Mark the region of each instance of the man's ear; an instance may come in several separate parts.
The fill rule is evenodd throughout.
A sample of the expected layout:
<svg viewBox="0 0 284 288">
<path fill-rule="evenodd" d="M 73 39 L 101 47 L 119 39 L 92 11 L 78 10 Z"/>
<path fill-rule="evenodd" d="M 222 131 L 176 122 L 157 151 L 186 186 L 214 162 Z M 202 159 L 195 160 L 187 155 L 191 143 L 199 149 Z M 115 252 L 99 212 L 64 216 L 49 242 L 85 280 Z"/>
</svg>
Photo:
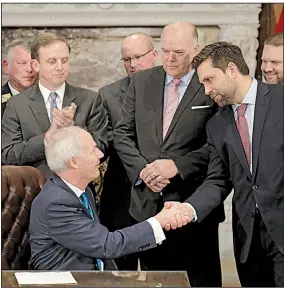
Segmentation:
<svg viewBox="0 0 284 288">
<path fill-rule="evenodd" d="M 70 157 L 67 161 L 67 166 L 70 170 L 70 168 L 75 169 L 79 168 L 78 167 L 78 161 L 77 157 Z"/>
<path fill-rule="evenodd" d="M 37 59 L 32 59 L 32 66 L 34 70 L 38 73 L 39 73 L 39 63 Z"/>
<path fill-rule="evenodd" d="M 238 69 L 236 65 L 234 64 L 236 63 L 230 62 L 229 62 L 227 67 L 227 71 L 230 76 L 232 77 L 230 78 L 236 79 L 238 75 Z"/>
<path fill-rule="evenodd" d="M 2 64 L 3 70 L 5 75 L 8 75 L 9 65 L 7 60 L 5 59 L 3 59 Z"/>
</svg>

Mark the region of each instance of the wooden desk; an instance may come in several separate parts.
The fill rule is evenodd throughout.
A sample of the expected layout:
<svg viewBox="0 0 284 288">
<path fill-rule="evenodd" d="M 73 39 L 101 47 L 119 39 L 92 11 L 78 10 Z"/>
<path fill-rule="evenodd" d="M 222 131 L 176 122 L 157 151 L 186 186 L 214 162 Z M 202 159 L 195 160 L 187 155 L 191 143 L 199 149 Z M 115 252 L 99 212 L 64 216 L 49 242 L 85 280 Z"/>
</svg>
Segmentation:
<svg viewBox="0 0 284 288">
<path fill-rule="evenodd" d="M 187 275 L 186 271 L 172 271 L 168 272 L 144 271 L 140 272 L 130 271 L 132 272 L 118 271 L 113 272 L 107 271 L 103 272 L 97 271 L 72 271 L 72 275 L 78 283 L 78 285 L 50 285 L 44 286 L 40 285 L 40 287 L 72 287 L 72 288 L 79 287 L 190 287 L 189 281 Z M 14 273 L 17 272 L 25 272 L 23 271 L 13 271 L 15 270 L 7 271 L 3 270 L 2 273 L 2 287 L 39 287 L 38 285 L 27 285 L 19 286 Z M 32 270 L 27 272 L 33 272 Z"/>
</svg>

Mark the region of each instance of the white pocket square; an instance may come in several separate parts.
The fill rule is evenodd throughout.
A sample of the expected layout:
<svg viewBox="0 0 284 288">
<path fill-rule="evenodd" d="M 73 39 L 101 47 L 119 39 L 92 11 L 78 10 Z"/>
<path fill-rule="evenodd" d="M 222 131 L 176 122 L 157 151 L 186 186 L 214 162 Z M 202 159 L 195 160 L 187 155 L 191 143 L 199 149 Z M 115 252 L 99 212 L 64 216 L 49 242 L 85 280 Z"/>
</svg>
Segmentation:
<svg viewBox="0 0 284 288">
<path fill-rule="evenodd" d="M 210 106 L 208 105 L 204 105 L 206 106 L 192 106 L 191 108 L 192 110 L 199 109 L 210 108 Z"/>
</svg>

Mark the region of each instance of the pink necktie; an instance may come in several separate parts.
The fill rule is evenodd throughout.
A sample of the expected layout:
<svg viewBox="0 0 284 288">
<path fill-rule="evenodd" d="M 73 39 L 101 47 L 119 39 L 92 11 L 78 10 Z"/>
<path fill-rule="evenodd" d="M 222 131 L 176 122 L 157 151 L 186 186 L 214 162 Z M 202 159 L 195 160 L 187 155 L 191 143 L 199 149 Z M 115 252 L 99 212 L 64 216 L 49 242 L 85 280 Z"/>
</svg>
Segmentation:
<svg viewBox="0 0 284 288">
<path fill-rule="evenodd" d="M 244 114 L 247 108 L 247 104 L 242 104 L 238 107 L 237 112 L 237 120 L 236 122 L 239 133 L 243 146 L 246 156 L 249 166 L 251 161 L 250 156 L 250 146 L 249 135 L 248 124 Z"/>
<path fill-rule="evenodd" d="M 173 118 L 175 112 L 177 108 L 179 103 L 178 86 L 180 85 L 181 81 L 180 79 L 176 78 L 175 77 L 172 81 L 172 85 L 171 86 L 168 90 L 168 97 L 166 107 L 163 118 L 163 137 L 164 139 L 166 135 L 169 127 Z"/>
</svg>

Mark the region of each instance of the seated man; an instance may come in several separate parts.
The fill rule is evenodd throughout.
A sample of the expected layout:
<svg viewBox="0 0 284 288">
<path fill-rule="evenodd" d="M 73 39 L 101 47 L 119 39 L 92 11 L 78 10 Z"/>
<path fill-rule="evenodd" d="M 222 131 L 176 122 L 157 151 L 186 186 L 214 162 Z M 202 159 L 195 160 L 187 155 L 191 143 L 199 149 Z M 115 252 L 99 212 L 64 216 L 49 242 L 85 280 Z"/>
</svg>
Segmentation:
<svg viewBox="0 0 284 288">
<path fill-rule="evenodd" d="M 48 165 L 51 170 L 57 174 L 46 182 L 42 190 L 34 200 L 32 204 L 29 230 L 30 234 L 31 256 L 30 265 L 32 269 L 47 270 L 93 270 L 97 268 L 97 258 L 112 259 L 128 254 L 153 248 L 163 241 L 165 237 L 162 229 L 173 217 L 177 218 L 180 227 L 188 223 L 191 215 L 182 213 L 188 211 L 187 204 L 174 205 L 173 209 L 164 209 L 157 215 L 136 225 L 112 232 L 108 231 L 106 227 L 100 224 L 95 208 L 94 199 L 90 190 L 87 186 L 90 181 L 95 178 L 98 173 L 98 166 L 103 155 L 96 145 L 91 135 L 81 128 L 74 126 L 59 129 L 53 122 L 50 130 L 45 137 L 45 152 Z M 104 268 L 112 270 L 116 269 L 115 261 L 107 261 Z"/>
<path fill-rule="evenodd" d="M 44 153 L 44 135 L 50 128 L 52 122 L 57 122 L 59 128 L 69 126 L 75 124 L 86 128 L 93 136 L 98 146 L 104 153 L 108 143 L 107 136 L 107 116 L 102 102 L 97 97 L 97 93 L 87 89 L 72 86 L 66 82 L 69 72 L 69 61 L 70 47 L 67 41 L 63 37 L 50 33 L 43 33 L 36 36 L 32 42 L 31 47 L 32 64 L 35 71 L 39 73 L 39 83 L 33 86 L 21 93 L 12 97 L 7 101 L 7 105 L 2 120 L 2 162 L 6 165 L 29 165 L 39 168 L 45 174 L 47 178 L 52 175 L 47 166 Z"/>
</svg>

